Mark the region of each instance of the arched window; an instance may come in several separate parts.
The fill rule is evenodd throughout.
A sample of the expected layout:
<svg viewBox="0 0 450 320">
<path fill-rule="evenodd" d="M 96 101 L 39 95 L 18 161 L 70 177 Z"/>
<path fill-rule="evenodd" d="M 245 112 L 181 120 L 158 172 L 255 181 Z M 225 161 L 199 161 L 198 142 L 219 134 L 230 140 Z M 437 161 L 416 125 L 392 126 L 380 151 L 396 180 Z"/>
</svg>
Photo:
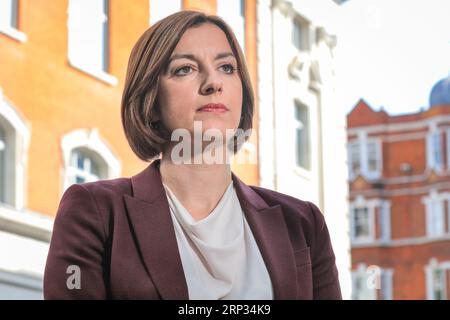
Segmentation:
<svg viewBox="0 0 450 320">
<path fill-rule="evenodd" d="M 75 148 L 71 154 L 70 165 L 68 168 L 67 173 L 70 177 L 69 178 L 71 184 L 76 183 L 81 183 L 94 181 L 107 178 L 107 163 L 95 152 L 86 148 Z"/>
<path fill-rule="evenodd" d="M 6 149 L 6 144 L 5 133 L 2 127 L 0 127 L 0 202 L 4 203 L 5 201 L 5 195 L 6 183 L 5 179 L 6 175 L 6 169 L 5 171 L 6 163 L 5 155 Z"/>
<path fill-rule="evenodd" d="M 25 166 L 27 158 L 27 154 L 30 138 L 30 131 L 25 121 L 10 101 L 4 97 L 0 87 L 0 202 L 14 207 L 17 209 L 23 209 L 25 201 Z"/>
<path fill-rule="evenodd" d="M 63 188 L 65 190 L 71 185 L 75 183 L 81 183 L 90 182 L 102 179 L 109 179 L 119 177 L 121 169 L 120 162 L 105 142 L 100 137 L 97 129 L 90 130 L 88 129 L 80 129 L 71 132 L 65 135 L 62 140 L 62 147 L 64 163 Z"/>
</svg>

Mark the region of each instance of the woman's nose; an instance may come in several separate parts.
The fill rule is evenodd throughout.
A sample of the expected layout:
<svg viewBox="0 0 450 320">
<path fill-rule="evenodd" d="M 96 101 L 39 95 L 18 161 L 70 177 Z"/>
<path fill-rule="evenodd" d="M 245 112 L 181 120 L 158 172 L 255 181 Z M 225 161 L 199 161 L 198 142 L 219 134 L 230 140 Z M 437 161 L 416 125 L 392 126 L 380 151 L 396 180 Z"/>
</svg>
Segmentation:
<svg viewBox="0 0 450 320">
<path fill-rule="evenodd" d="M 218 92 L 222 92 L 223 88 L 223 86 L 222 82 L 221 82 L 216 79 L 212 79 L 211 77 L 209 77 L 201 88 L 201 94 L 206 95 L 214 94 L 214 93 Z"/>
</svg>

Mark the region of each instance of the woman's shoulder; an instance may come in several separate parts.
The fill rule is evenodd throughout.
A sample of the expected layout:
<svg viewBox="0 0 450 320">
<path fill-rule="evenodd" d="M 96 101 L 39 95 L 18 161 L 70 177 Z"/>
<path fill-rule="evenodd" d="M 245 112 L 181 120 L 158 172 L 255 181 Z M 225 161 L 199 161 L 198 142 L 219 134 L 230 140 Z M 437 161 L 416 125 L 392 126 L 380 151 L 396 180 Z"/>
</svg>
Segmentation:
<svg viewBox="0 0 450 320">
<path fill-rule="evenodd" d="M 132 193 L 131 182 L 131 178 L 123 178 L 107 179 L 99 180 L 92 182 L 78 183 L 72 185 L 65 191 L 62 199 L 67 198 L 71 198 L 78 194 L 82 194 L 89 197 L 97 204 L 102 204 L 112 203 L 126 195 L 130 195 Z"/>
<path fill-rule="evenodd" d="M 323 215 L 319 208 L 312 202 L 294 197 L 284 193 L 261 187 L 255 186 L 250 186 L 269 206 L 273 206 L 280 205 L 282 208 L 284 213 L 289 216 L 293 216 L 313 223 L 317 223 L 317 220 L 323 220 Z"/>
<path fill-rule="evenodd" d="M 251 185 L 251 187 L 259 196 L 263 198 L 268 205 L 273 206 L 278 204 L 283 206 L 299 208 L 305 210 L 311 210 L 311 205 L 315 206 L 312 202 L 298 198 L 292 196 L 281 192 L 265 188 Z"/>
<path fill-rule="evenodd" d="M 131 178 L 122 177 L 121 178 L 109 179 L 98 180 L 93 182 L 89 182 L 78 184 L 80 186 L 95 195 L 104 194 L 119 195 L 130 194 L 132 193 L 131 184 Z"/>
</svg>

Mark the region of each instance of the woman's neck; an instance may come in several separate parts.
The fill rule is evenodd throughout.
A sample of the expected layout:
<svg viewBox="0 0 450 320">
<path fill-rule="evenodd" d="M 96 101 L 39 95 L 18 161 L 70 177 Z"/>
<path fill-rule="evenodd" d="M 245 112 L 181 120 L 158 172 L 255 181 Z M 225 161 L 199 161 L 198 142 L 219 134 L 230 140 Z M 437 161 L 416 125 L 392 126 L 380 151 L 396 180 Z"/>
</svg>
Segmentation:
<svg viewBox="0 0 450 320">
<path fill-rule="evenodd" d="M 203 219 L 215 208 L 232 180 L 230 164 L 225 163 L 223 164 L 176 164 L 171 161 L 170 154 L 163 155 L 160 164 L 160 170 L 162 182 L 170 188 L 177 198 L 190 213 L 196 221 Z"/>
</svg>

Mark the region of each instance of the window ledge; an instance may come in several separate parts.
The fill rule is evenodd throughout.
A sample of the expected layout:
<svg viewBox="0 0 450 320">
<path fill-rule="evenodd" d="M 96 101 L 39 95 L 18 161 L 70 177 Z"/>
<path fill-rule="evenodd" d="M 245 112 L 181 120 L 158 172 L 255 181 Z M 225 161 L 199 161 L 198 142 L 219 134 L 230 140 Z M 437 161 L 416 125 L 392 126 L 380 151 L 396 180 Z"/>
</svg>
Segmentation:
<svg viewBox="0 0 450 320">
<path fill-rule="evenodd" d="M 393 239 L 391 238 L 383 240 L 385 241 L 379 239 L 371 242 L 359 242 L 352 241 L 351 245 L 352 249 L 360 248 L 377 247 L 392 247 L 409 246 L 420 245 L 438 242 L 445 241 L 450 241 L 450 233 L 447 233 L 440 236 L 432 237 L 426 236 L 406 238 L 399 238 Z"/>
<path fill-rule="evenodd" d="M 353 181 L 359 176 L 361 176 L 365 178 L 366 180 L 371 181 L 378 180 L 382 178 L 382 176 L 381 172 L 365 172 L 361 171 L 357 173 L 351 172 L 349 174 L 349 181 Z"/>
<path fill-rule="evenodd" d="M 15 208 L 4 204 L 0 204 L 0 230 L 17 234 L 45 242 L 50 242 L 51 234 L 53 227 L 53 219 L 45 215 L 27 210 L 18 210 Z"/>
<path fill-rule="evenodd" d="M 24 33 L 14 28 L 10 28 L 12 27 L 4 29 L 2 28 L 0 29 L 0 33 L 2 33 L 22 43 L 27 41 L 27 35 Z"/>
<path fill-rule="evenodd" d="M 364 246 L 370 244 L 372 244 L 376 242 L 373 238 L 369 237 L 371 238 L 353 238 L 351 241 L 351 245 L 354 246 L 358 246 L 360 245 Z"/>
<path fill-rule="evenodd" d="M 105 72 L 97 70 L 90 69 L 83 66 L 78 65 L 74 63 L 69 60 L 69 64 L 74 68 L 90 75 L 112 86 L 117 86 L 118 82 L 117 78 Z"/>
</svg>

